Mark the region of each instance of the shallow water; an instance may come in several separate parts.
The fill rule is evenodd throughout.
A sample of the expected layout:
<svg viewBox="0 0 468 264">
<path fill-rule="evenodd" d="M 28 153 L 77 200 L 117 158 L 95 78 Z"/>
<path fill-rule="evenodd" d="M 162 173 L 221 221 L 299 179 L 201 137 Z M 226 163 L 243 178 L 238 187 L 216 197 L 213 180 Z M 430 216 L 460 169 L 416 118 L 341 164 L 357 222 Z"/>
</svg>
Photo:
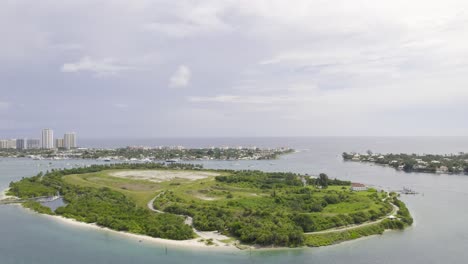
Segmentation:
<svg viewBox="0 0 468 264">
<path fill-rule="evenodd" d="M 412 174 L 396 171 L 391 168 L 342 161 L 340 154 L 344 151 L 365 151 L 369 149 L 379 152 L 455 153 L 468 150 L 468 138 L 312 138 L 278 139 L 263 139 L 216 139 L 220 144 L 243 145 L 254 144 L 258 146 L 291 146 L 301 151 L 273 161 L 202 162 L 206 167 L 236 169 L 259 169 L 273 171 L 290 171 L 313 174 L 324 172 L 331 176 L 371 184 L 392 190 L 399 189 L 405 186 L 415 189 L 420 195 L 403 197 L 415 219 L 414 226 L 403 231 L 388 232 L 381 236 L 374 236 L 329 247 L 319 248 L 226 252 L 168 247 L 166 256 L 166 246 L 144 243 L 139 243 L 137 239 L 128 239 L 112 232 L 71 226 L 28 211 L 16 206 L 0 206 L 0 263 L 36 263 L 41 264 L 64 263 L 245 263 L 437 263 L 465 263 L 468 256 L 468 210 L 464 209 L 468 203 L 468 176 L 462 175 Z M 84 161 L 55 161 L 49 166 L 49 161 L 35 161 L 27 159 L 1 159 L 0 164 L 0 188 L 6 188 L 9 182 L 44 171 L 69 165 L 89 163 Z M 192 142 L 193 146 L 205 144 L 209 140 L 199 139 L 204 142 Z"/>
</svg>

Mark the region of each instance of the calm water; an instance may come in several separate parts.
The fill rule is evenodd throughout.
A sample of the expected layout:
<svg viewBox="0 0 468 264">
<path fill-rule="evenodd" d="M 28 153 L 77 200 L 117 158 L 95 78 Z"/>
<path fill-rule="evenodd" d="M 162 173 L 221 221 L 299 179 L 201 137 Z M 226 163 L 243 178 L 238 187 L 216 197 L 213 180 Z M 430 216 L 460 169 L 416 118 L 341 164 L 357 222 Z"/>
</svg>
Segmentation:
<svg viewBox="0 0 468 264">
<path fill-rule="evenodd" d="M 468 176 L 458 175 L 408 174 L 388 168 L 355 163 L 343 162 L 339 154 L 345 151 L 404 152 L 433 153 L 452 153 L 468 151 L 468 138 L 282 138 L 248 139 L 184 139 L 179 141 L 171 139 L 108 142 L 106 147 L 133 145 L 174 145 L 197 146 L 226 145 L 253 145 L 265 147 L 291 146 L 301 151 L 275 161 L 203 162 L 206 168 L 259 169 L 273 171 L 290 171 L 313 174 L 324 172 L 330 176 L 357 181 L 390 189 L 400 189 L 405 186 L 415 189 L 422 195 L 403 197 L 415 219 L 414 226 L 403 231 L 394 231 L 386 233 L 382 236 L 375 236 L 334 246 L 322 248 L 247 252 L 215 252 L 174 248 L 169 246 L 167 256 L 163 246 L 152 245 L 121 237 L 115 233 L 84 228 L 71 227 L 43 216 L 28 212 L 16 206 L 0 206 L 0 264 L 25 263 L 51 264 L 56 263 L 185 263 L 362 263 L 465 263 L 468 258 L 468 211 L 465 207 L 468 203 Z M 4 189 L 10 181 L 33 175 L 43 170 L 87 163 L 82 161 L 36 161 L 25 159 L 2 159 L 0 163 L 0 188 Z M 96 142 L 87 144 L 97 146 Z"/>
</svg>

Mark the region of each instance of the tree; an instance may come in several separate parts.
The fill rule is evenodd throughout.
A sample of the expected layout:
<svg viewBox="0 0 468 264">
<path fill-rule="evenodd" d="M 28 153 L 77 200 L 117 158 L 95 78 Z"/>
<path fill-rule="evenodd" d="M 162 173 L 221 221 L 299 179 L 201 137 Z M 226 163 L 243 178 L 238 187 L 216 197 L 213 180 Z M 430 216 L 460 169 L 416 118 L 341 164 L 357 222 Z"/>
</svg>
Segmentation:
<svg viewBox="0 0 468 264">
<path fill-rule="evenodd" d="M 325 188 L 329 187 L 328 186 L 329 179 L 327 175 L 323 173 L 322 173 L 319 175 L 319 179 L 318 184 L 323 187 Z"/>
</svg>

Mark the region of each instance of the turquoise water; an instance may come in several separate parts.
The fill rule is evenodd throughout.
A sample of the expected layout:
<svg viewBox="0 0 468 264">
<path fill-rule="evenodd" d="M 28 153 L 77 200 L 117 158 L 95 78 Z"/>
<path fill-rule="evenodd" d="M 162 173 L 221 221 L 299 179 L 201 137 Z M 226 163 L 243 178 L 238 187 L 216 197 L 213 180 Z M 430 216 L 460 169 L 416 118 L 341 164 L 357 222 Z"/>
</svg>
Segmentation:
<svg viewBox="0 0 468 264">
<path fill-rule="evenodd" d="M 182 249 L 168 246 L 167 253 L 164 245 L 155 245 L 133 239 L 126 238 L 112 232 L 71 226 L 28 211 L 16 206 L 0 206 L 0 264 L 25 263 L 51 264 L 56 263 L 244 263 L 422 263 L 465 263 L 468 258 L 468 212 L 465 208 L 468 203 L 468 176 L 462 175 L 410 174 L 383 167 L 341 161 L 340 154 L 344 151 L 365 151 L 369 149 L 379 152 L 453 153 L 468 150 L 468 138 L 424 138 L 420 139 L 398 138 L 302 138 L 297 139 L 261 139 L 261 144 L 268 146 L 291 146 L 301 151 L 274 161 L 204 162 L 205 167 L 236 169 L 258 169 L 274 171 L 292 171 L 313 174 L 324 172 L 331 176 L 371 184 L 389 189 L 401 189 L 404 185 L 417 190 L 421 195 L 403 197 L 415 219 L 414 226 L 403 231 L 388 232 L 381 236 L 374 236 L 329 247 L 317 248 L 252 251 L 218 252 L 220 251 Z M 0 188 L 6 188 L 9 182 L 38 173 L 38 171 L 87 163 L 82 161 L 37 161 L 26 159 L 0 159 Z M 236 139 L 225 139 L 235 145 Z"/>
</svg>

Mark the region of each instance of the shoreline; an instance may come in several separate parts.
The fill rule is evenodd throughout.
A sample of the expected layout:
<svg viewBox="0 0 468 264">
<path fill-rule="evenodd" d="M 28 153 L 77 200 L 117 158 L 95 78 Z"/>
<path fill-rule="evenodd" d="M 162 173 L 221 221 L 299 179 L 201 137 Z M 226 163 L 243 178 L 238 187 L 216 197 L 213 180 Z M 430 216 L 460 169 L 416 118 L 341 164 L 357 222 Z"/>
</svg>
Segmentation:
<svg viewBox="0 0 468 264">
<path fill-rule="evenodd" d="M 4 190 L 0 192 L 0 200 L 7 199 L 7 198 L 11 198 L 13 196 L 9 196 L 6 194 L 10 189 L 11 188 L 8 188 L 4 189 Z"/>
<path fill-rule="evenodd" d="M 22 208 L 27 210 L 33 213 L 43 216 L 51 220 L 59 222 L 66 225 L 71 226 L 90 229 L 95 230 L 102 232 L 110 232 L 114 234 L 130 240 L 134 242 L 141 243 L 152 244 L 160 246 L 166 246 L 179 247 L 187 249 L 197 250 L 201 250 L 234 251 L 242 251 L 233 245 L 223 246 L 206 245 L 204 242 L 197 241 L 201 238 L 196 238 L 188 240 L 175 240 L 151 237 L 149 236 L 114 230 L 91 223 L 87 223 L 78 221 L 77 220 L 57 215 L 53 215 L 41 214 L 21 206 Z"/>
<path fill-rule="evenodd" d="M 203 250 L 223 252 L 239 252 L 247 250 L 263 251 L 268 250 L 289 250 L 294 249 L 296 250 L 310 248 L 316 248 L 337 245 L 348 242 L 358 241 L 364 238 L 372 237 L 379 234 L 375 234 L 358 238 L 342 241 L 328 245 L 315 247 L 307 246 L 303 246 L 295 248 L 269 246 L 249 245 L 226 243 L 220 241 L 222 244 L 215 243 L 214 245 L 205 244 L 206 238 L 198 237 L 188 240 L 175 240 L 160 238 L 156 238 L 145 235 L 114 230 L 106 227 L 101 227 L 94 223 L 85 223 L 71 218 L 67 218 L 60 215 L 53 215 L 43 214 L 22 206 L 21 204 L 16 204 L 26 211 L 41 216 L 43 216 L 51 220 L 70 226 L 90 229 L 97 230 L 101 232 L 109 232 L 134 242 L 141 243 L 153 244 L 153 245 L 186 249 L 191 250 Z M 0 200 L 12 197 L 14 196 L 7 196 L 6 192 L 10 189 L 8 188 L 0 192 Z M 384 233 L 388 231 L 394 231 L 390 229 L 385 229 Z"/>
</svg>

